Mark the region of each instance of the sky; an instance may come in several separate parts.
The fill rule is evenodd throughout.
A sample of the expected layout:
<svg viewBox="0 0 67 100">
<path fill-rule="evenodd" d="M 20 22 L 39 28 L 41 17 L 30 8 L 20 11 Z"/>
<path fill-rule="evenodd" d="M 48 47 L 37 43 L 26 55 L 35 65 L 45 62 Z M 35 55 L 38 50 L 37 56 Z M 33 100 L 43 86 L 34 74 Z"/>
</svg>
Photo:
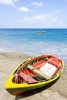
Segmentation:
<svg viewBox="0 0 67 100">
<path fill-rule="evenodd" d="M 0 0 L 0 28 L 67 28 L 67 0 Z"/>
</svg>

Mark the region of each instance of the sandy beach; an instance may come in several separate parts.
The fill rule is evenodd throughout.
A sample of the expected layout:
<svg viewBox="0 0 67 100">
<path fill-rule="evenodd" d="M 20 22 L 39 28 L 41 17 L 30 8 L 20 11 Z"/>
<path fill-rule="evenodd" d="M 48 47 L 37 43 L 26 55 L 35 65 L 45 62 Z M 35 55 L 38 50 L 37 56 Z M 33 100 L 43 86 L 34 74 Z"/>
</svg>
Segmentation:
<svg viewBox="0 0 67 100">
<path fill-rule="evenodd" d="M 60 78 L 55 82 L 51 85 L 50 86 L 41 88 L 42 89 L 33 90 L 29 92 L 23 94 L 19 96 L 14 96 L 10 94 L 4 89 L 4 85 L 9 76 L 16 66 L 22 62 L 24 60 L 30 57 L 31 56 L 26 54 L 20 53 L 0 53 L 0 100 L 67 100 L 67 65 L 65 62 L 65 67 L 63 72 Z"/>
</svg>

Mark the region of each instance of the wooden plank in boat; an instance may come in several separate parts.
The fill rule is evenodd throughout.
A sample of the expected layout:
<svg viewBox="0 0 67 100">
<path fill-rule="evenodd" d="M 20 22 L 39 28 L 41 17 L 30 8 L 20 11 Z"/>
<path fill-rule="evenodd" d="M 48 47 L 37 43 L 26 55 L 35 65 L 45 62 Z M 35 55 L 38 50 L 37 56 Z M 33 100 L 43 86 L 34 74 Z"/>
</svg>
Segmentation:
<svg viewBox="0 0 67 100">
<path fill-rule="evenodd" d="M 21 72 L 19 75 L 20 77 L 24 79 L 24 81 L 30 84 L 35 83 L 39 82 L 38 81 L 34 79 L 29 75 L 24 74 L 26 73 Z"/>
</svg>

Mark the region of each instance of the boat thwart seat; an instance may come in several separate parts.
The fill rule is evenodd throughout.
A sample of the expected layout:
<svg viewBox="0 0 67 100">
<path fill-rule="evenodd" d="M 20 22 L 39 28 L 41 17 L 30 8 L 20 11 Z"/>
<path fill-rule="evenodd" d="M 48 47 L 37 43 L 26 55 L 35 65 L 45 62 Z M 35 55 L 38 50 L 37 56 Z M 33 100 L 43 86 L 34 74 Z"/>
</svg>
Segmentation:
<svg viewBox="0 0 67 100">
<path fill-rule="evenodd" d="M 19 75 L 24 81 L 30 84 L 35 83 L 39 82 L 38 81 L 34 79 L 29 75 L 24 74 L 26 73 L 21 72 Z"/>
</svg>

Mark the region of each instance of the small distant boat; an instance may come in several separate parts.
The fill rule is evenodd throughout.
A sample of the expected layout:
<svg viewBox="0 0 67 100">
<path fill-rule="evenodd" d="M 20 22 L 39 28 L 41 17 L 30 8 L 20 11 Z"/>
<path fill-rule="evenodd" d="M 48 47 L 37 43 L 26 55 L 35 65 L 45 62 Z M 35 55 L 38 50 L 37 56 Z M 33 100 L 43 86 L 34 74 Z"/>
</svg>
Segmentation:
<svg viewBox="0 0 67 100">
<path fill-rule="evenodd" d="M 22 62 L 13 72 L 10 76 L 5 85 L 5 89 L 11 94 L 13 95 L 17 95 L 22 94 L 22 93 L 33 89 L 40 88 L 48 84 L 49 84 L 57 79 L 61 74 L 63 70 L 64 66 L 64 65 L 63 61 L 56 57 L 52 55 L 41 55 L 43 56 L 39 56 L 32 58 L 30 58 L 25 61 Z"/>
<path fill-rule="evenodd" d="M 47 32 L 42 31 L 38 31 L 35 33 L 40 34 L 45 34 Z"/>
</svg>

